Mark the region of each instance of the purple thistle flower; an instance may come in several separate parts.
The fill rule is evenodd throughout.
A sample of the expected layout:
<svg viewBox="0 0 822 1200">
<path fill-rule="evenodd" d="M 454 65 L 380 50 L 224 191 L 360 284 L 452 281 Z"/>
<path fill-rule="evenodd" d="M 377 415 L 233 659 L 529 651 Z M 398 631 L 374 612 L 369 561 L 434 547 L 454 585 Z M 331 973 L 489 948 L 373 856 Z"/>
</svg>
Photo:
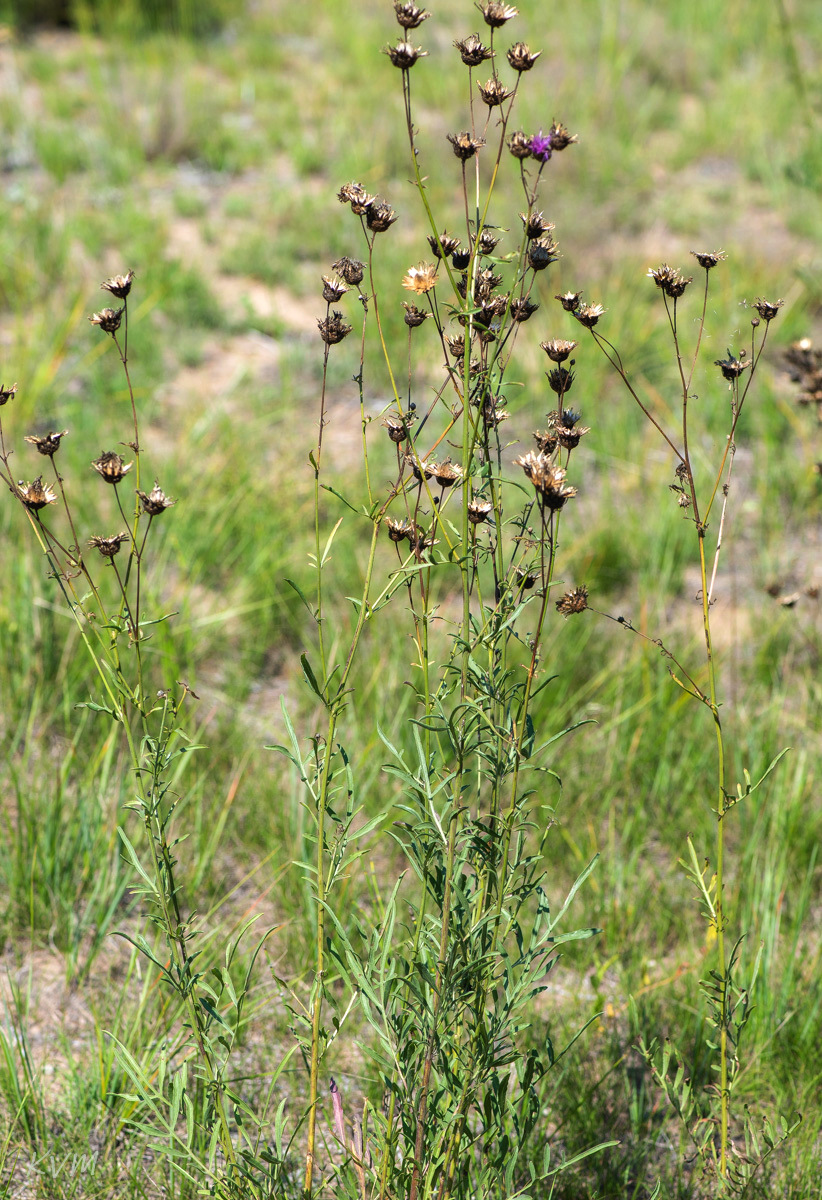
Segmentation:
<svg viewBox="0 0 822 1200">
<path fill-rule="evenodd" d="M 552 143 L 550 135 L 544 135 L 541 129 L 539 134 L 532 137 L 530 143 L 530 150 L 531 156 L 543 163 L 548 162 L 552 155 Z"/>
</svg>

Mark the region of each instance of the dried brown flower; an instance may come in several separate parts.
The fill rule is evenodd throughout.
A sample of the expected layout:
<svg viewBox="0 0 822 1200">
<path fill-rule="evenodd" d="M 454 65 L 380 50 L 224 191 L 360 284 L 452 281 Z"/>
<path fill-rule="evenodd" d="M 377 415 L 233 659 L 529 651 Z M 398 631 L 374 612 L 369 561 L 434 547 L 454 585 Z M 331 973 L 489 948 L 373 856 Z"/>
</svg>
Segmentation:
<svg viewBox="0 0 822 1200">
<path fill-rule="evenodd" d="M 532 436 L 541 455 L 551 455 L 556 449 L 559 443 L 559 439 L 556 430 L 552 428 L 547 431 L 534 430 Z"/>
<path fill-rule="evenodd" d="M 59 448 L 60 444 L 62 438 L 67 435 L 67 429 L 60 432 L 51 432 L 46 435 L 42 436 L 29 435 L 24 438 L 25 441 L 36 446 L 38 452 L 46 456 L 53 457 Z"/>
<path fill-rule="evenodd" d="M 89 548 L 96 548 L 102 556 L 111 559 L 118 553 L 121 545 L 125 542 L 129 540 L 129 535 L 126 531 L 112 537 L 105 537 L 96 535 L 89 539 L 88 544 Z"/>
<path fill-rule="evenodd" d="M 421 295 L 430 291 L 437 285 L 437 265 L 421 262 L 415 267 L 411 267 L 403 278 L 402 287 Z"/>
<path fill-rule="evenodd" d="M 394 5 L 397 21 L 405 29 L 417 28 L 426 19 L 430 17 L 430 12 L 420 8 L 411 0 L 395 0 Z"/>
<path fill-rule="evenodd" d="M 570 145 L 578 142 L 578 135 L 571 135 L 566 127 L 560 122 L 553 121 L 549 133 L 552 150 L 557 151 L 561 151 Z"/>
<path fill-rule="evenodd" d="M 708 271 L 714 267 L 721 261 L 725 260 L 728 257 L 724 251 L 720 250 L 716 252 L 701 252 L 691 251 L 691 253 L 696 259 L 699 265 L 704 269 Z"/>
<path fill-rule="evenodd" d="M 429 235 L 427 239 L 432 252 L 437 259 L 447 258 L 450 257 L 460 244 L 460 240 L 445 232 L 437 236 Z"/>
<path fill-rule="evenodd" d="M 137 494 L 141 501 L 144 512 L 153 517 L 161 514 L 169 507 L 173 506 L 176 502 L 167 496 L 161 489 L 157 480 L 155 480 L 154 485 L 150 493 L 146 493 L 138 489 Z"/>
<path fill-rule="evenodd" d="M 531 53 L 529 48 L 525 42 L 517 42 L 508 50 L 507 55 L 508 62 L 512 69 L 518 72 L 530 71 L 541 52 Z"/>
<path fill-rule="evenodd" d="M 530 451 L 516 460 L 535 488 L 543 505 L 552 511 L 556 511 L 562 508 L 567 500 L 577 494 L 577 489 L 565 484 L 566 471 L 552 462 L 548 456 Z"/>
<path fill-rule="evenodd" d="M 464 358 L 465 350 L 465 339 L 463 335 L 453 336 L 455 335 L 445 335 L 444 339 L 449 352 L 454 358 L 459 359 Z"/>
<path fill-rule="evenodd" d="M 541 347 L 552 361 L 556 363 L 562 363 L 567 359 L 579 343 L 575 341 L 570 341 L 558 339 L 552 339 L 552 340 L 540 343 Z"/>
<path fill-rule="evenodd" d="M 473 157 L 485 144 L 484 138 L 473 138 L 468 131 L 462 131 L 456 135 L 447 134 L 447 139 L 451 142 L 454 153 L 462 162 L 466 161 Z"/>
<path fill-rule="evenodd" d="M 531 153 L 531 137 L 522 131 L 516 131 L 510 137 L 508 141 L 508 147 L 511 154 L 516 158 L 522 160 L 529 158 Z"/>
<path fill-rule="evenodd" d="M 467 512 L 469 523 L 476 525 L 485 522 L 493 511 L 493 506 L 491 502 L 472 501 L 467 504 Z"/>
<path fill-rule="evenodd" d="M 534 238 L 529 242 L 527 254 L 529 265 L 535 271 L 541 271 L 558 260 L 558 245 L 552 237 L 544 238 Z"/>
<path fill-rule="evenodd" d="M 573 384 L 575 377 L 575 372 L 562 366 L 559 366 L 546 373 L 551 389 L 558 395 L 566 395 L 570 390 Z"/>
<path fill-rule="evenodd" d="M 732 384 L 741 376 L 743 372 L 751 366 L 751 361 L 745 359 L 744 350 L 738 360 L 729 348 L 727 352 L 728 356 L 727 360 L 715 360 L 714 364 L 720 367 L 724 378 Z"/>
<path fill-rule="evenodd" d="M 519 215 L 521 219 L 527 238 L 531 239 L 543 237 L 547 233 L 551 233 L 555 228 L 554 224 L 545 220 L 542 212 L 532 212 L 528 213 L 522 212 Z"/>
<path fill-rule="evenodd" d="M 343 313 L 335 309 L 329 317 L 317 321 L 318 328 L 322 339 L 328 346 L 340 343 L 352 330 L 352 326 L 345 322 Z"/>
<path fill-rule="evenodd" d="M 88 318 L 90 323 L 98 326 L 105 332 L 114 335 L 120 327 L 124 310 L 123 308 L 115 310 L 110 308 L 105 308 L 98 312 Z"/>
<path fill-rule="evenodd" d="M 563 615 L 566 616 L 583 612 L 588 608 L 588 589 L 584 584 L 576 587 L 573 591 L 566 593 L 560 600 L 556 602 L 556 610 Z"/>
<path fill-rule="evenodd" d="M 422 462 L 415 454 L 407 453 L 404 459 L 405 464 L 410 467 L 415 478 L 418 482 L 422 482 L 423 478 L 430 479 L 436 468 L 436 464 Z"/>
<path fill-rule="evenodd" d="M 403 306 L 406 311 L 404 317 L 406 325 L 410 328 L 416 328 L 423 324 L 426 319 L 431 316 L 430 312 L 424 311 L 412 304 L 403 301 Z"/>
<path fill-rule="evenodd" d="M 397 215 L 394 209 L 383 199 L 375 199 L 366 211 L 366 221 L 368 228 L 375 232 L 385 232 L 397 219 Z"/>
<path fill-rule="evenodd" d="M 607 310 L 601 304 L 589 305 L 581 305 L 574 311 L 574 315 L 579 322 L 586 328 L 593 328 L 597 323 L 599 319 Z"/>
<path fill-rule="evenodd" d="M 470 67 L 475 67 L 480 65 L 485 61 L 494 57 L 494 52 L 483 44 L 478 33 L 473 33 L 464 39 L 455 41 L 454 45 L 460 53 L 463 63 Z"/>
<path fill-rule="evenodd" d="M 358 260 L 354 260 L 344 255 L 332 265 L 332 269 L 350 286 L 356 286 L 360 284 L 364 276 L 364 264 Z"/>
<path fill-rule="evenodd" d="M 773 302 L 757 298 L 754 302 L 753 306 L 759 314 L 761 318 L 768 323 L 776 317 L 780 308 L 784 305 L 784 300 L 781 298 Z"/>
<path fill-rule="evenodd" d="M 510 5 L 494 0 L 488 0 L 483 4 L 477 2 L 476 6 L 482 14 L 486 24 L 493 28 L 500 28 L 508 21 L 518 15 L 518 9 Z"/>
<path fill-rule="evenodd" d="M 43 485 L 42 477 L 37 477 L 30 483 L 18 482 L 17 489 L 17 496 L 29 510 L 36 512 L 57 500 L 57 496 L 50 484 Z"/>
<path fill-rule="evenodd" d="M 382 52 L 388 55 L 393 65 L 399 69 L 408 70 L 414 65 L 419 58 L 427 56 L 428 52 L 419 47 L 415 47 L 409 41 L 401 41 L 395 46 L 385 46 Z"/>
<path fill-rule="evenodd" d="M 539 307 L 539 305 L 530 301 L 527 297 L 523 297 L 512 302 L 510 312 L 512 320 L 519 322 L 528 320 Z"/>
<path fill-rule="evenodd" d="M 125 464 L 122 456 L 115 452 L 103 452 L 98 460 L 93 461 L 91 465 L 107 483 L 114 485 L 119 484 L 127 473 L 131 470 L 133 463 Z"/>
<path fill-rule="evenodd" d="M 101 290 L 107 290 L 116 297 L 120 299 L 125 299 L 129 294 L 135 274 L 134 270 L 129 270 L 124 274 L 116 275 L 104 281 L 101 285 Z"/>
<path fill-rule="evenodd" d="M 489 108 L 493 108 L 502 104 L 513 95 L 513 90 L 506 87 L 499 78 L 493 77 L 484 84 L 477 82 L 477 86 L 483 101 Z"/>
<path fill-rule="evenodd" d="M 529 571 L 522 567 L 517 567 L 516 574 L 519 585 L 522 590 L 531 590 L 538 581 L 538 575 L 534 572 Z"/>
<path fill-rule="evenodd" d="M 394 542 L 398 543 L 406 539 L 413 540 L 416 534 L 416 527 L 413 523 L 406 520 L 396 520 L 389 517 L 386 520 L 386 525 L 390 539 Z"/>
<path fill-rule="evenodd" d="M 471 253 L 468 248 L 464 248 L 455 250 L 452 255 L 452 263 L 455 268 L 459 270 L 464 270 L 470 261 Z"/>
<path fill-rule="evenodd" d="M 446 458 L 443 462 L 433 465 L 432 475 L 439 486 L 444 489 L 451 487 L 462 478 L 462 468 L 457 465 L 451 463 L 450 458 Z"/>
<path fill-rule="evenodd" d="M 0 384 L 0 408 L 16 395 L 18 386 L 17 382 L 13 385 L 8 385 Z"/>
<path fill-rule="evenodd" d="M 323 286 L 322 297 L 328 303 L 337 303 L 348 290 L 344 280 L 323 275 L 322 278 Z"/>
<path fill-rule="evenodd" d="M 396 444 L 398 444 L 405 440 L 408 435 L 408 427 L 415 417 L 415 413 L 409 413 L 404 417 L 398 414 L 392 413 L 383 420 L 382 425 L 387 429 L 390 440 Z"/>
<path fill-rule="evenodd" d="M 574 313 L 579 306 L 580 298 L 583 292 L 565 292 L 567 293 L 556 295 L 554 298 L 560 302 L 564 310 L 568 312 Z"/>
<path fill-rule="evenodd" d="M 488 228 L 484 228 L 476 241 L 478 252 L 481 255 L 489 256 L 493 253 L 500 241 L 500 237 Z"/>
<path fill-rule="evenodd" d="M 486 429 L 496 429 L 501 423 L 510 418 L 510 412 L 503 407 L 505 399 L 488 397 L 483 405 L 482 414 L 484 425 Z"/>
<path fill-rule="evenodd" d="M 679 270 L 663 263 L 660 267 L 649 269 L 647 273 L 649 277 L 653 279 L 656 285 L 666 296 L 676 299 L 682 296 L 688 284 L 692 281 L 692 277 L 683 277 Z"/>
<path fill-rule="evenodd" d="M 362 185 L 356 182 L 343 185 L 338 194 L 338 198 L 341 203 L 349 203 L 354 215 L 365 215 L 376 198 L 368 193 Z"/>
</svg>

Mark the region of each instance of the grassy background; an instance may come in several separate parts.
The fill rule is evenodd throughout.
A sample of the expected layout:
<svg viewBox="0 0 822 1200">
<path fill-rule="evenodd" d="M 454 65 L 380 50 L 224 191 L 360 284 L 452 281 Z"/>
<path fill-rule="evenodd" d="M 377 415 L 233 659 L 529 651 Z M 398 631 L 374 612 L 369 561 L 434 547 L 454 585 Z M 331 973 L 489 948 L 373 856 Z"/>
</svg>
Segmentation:
<svg viewBox="0 0 822 1200">
<path fill-rule="evenodd" d="M 138 272 L 131 346 L 151 469 L 180 504 L 164 518 L 150 580 L 155 604 L 180 616 L 152 645 L 158 683 L 187 677 L 201 695 L 195 740 L 206 744 L 182 777 L 185 873 L 215 944 L 248 912 L 278 926 L 259 986 L 260 1026 L 248 1029 L 248 1077 L 266 1071 L 289 1035 L 274 975 L 300 980 L 309 912 L 293 859 L 302 857 L 303 817 L 294 781 L 264 745 L 281 738 L 280 698 L 302 719 L 312 715 L 296 662 L 312 635 L 285 575 L 309 587 L 310 471 L 319 371 L 319 277 L 340 254 L 359 252 L 356 230 L 334 194 L 350 178 L 387 195 L 402 217 L 380 243 L 379 283 L 391 335 L 402 339 L 399 278 L 427 249 L 409 178 L 398 75 L 378 49 L 395 36 L 390 5 L 367 0 L 291 5 L 271 1 L 222 7 L 223 22 L 204 38 L 149 31 L 133 6 L 79 8 L 79 30 L 3 31 L 0 52 L 0 378 L 21 388 L 2 416 L 21 478 L 39 469 L 22 434 L 69 427 L 60 465 L 90 536 L 114 519 L 88 475 L 91 458 L 127 437 L 127 400 L 111 346 L 86 325 L 104 275 L 132 266 Z M 541 282 L 541 307 L 523 342 L 511 430 L 524 444 L 549 405 L 538 340 L 575 332 L 551 296 L 570 287 L 607 306 L 607 331 L 659 412 L 674 402 L 671 359 L 649 267 L 665 260 L 687 268 L 689 249 L 725 249 L 707 359 L 746 336 L 745 298 L 784 296 L 765 373 L 740 435 L 729 553 L 715 613 L 735 772 L 761 769 L 786 744 L 792 753 L 731 829 L 731 887 L 746 959 L 765 946 L 742 1093 L 772 1111 L 802 1110 L 805 1123 L 762 1187 L 762 1195 L 819 1196 L 820 884 L 820 608 L 804 591 L 820 579 L 820 433 L 809 410 L 796 409 L 779 348 L 820 328 L 820 7 L 809 0 L 706 0 L 542 5 L 523 0 L 512 34 L 544 52 L 521 95 L 519 125 L 530 130 L 562 118 L 581 142 L 551 162 L 543 201 L 564 255 Z M 137 1054 L 153 1055 L 177 1017 L 111 932 L 140 923 L 114 829 L 128 795 L 119 745 L 99 717 L 73 709 L 95 683 L 15 506 L 0 507 L 0 756 L 0 813 L 7 850 L 0 858 L 0 933 L 4 946 L 5 1057 L 0 1059 L 6 1177 L 17 1181 L 48 1146 L 96 1147 L 102 1156 L 84 1194 L 152 1194 L 139 1137 L 116 1141 L 130 1110 L 105 1031 L 114 1032 Z M 534 1020 L 534 1034 L 562 1045 L 595 1013 L 594 1024 L 556 1068 L 544 1105 L 558 1146 L 573 1152 L 616 1132 L 622 1144 L 561 1184 L 561 1195 L 642 1196 L 661 1172 L 672 1195 L 690 1195 L 673 1125 L 641 1077 L 627 1017 L 627 996 L 636 995 L 641 1028 L 697 1044 L 702 1016 L 692 1001 L 708 948 L 679 864 L 688 834 L 709 854 L 712 822 L 702 783 L 715 751 L 705 715 L 676 697 L 658 653 L 590 615 L 551 626 L 545 661 L 557 679 L 541 696 L 543 727 L 594 720 L 558 745 L 552 765 L 564 785 L 543 796 L 556 821 L 547 866 L 555 900 L 595 852 L 600 865 L 575 904 L 574 919 L 604 932 L 568 955 Z M 573 397 L 591 428 L 573 481 L 582 491 L 565 528 L 566 579 L 587 582 L 595 605 L 698 655 L 698 621 L 689 532 L 666 490 L 672 467 L 586 344 Z M 459 220 L 458 172 L 444 135 L 464 127 L 465 81 L 450 42 L 478 28 L 479 15 L 463 0 L 448 0 L 418 34 L 430 54 L 413 72 L 422 166 L 443 225 Z M 367 807 L 392 813 L 375 724 L 389 713 L 394 737 L 408 708 L 410 648 L 400 621 L 366 649 L 345 731 Z M 356 490 L 355 348 L 351 340 L 335 354 L 329 453 L 342 490 Z M 341 623 L 361 568 L 359 533 L 346 522 L 335 559 Z M 388 399 L 386 371 L 375 354 L 367 370 L 368 404 L 376 417 Z M 350 1046 L 334 1066 L 349 1093 L 367 1086 Z M 518 203 L 511 169 L 491 218 L 510 225 Z M 706 469 L 723 425 L 707 411 L 703 446 Z M 803 594 L 794 608 L 781 607 L 768 588 Z M 388 462 L 377 420 L 368 437 Z M 71 1184 L 39 1178 L 45 1196 Z M 376 871 L 397 868 L 377 846 Z"/>
</svg>

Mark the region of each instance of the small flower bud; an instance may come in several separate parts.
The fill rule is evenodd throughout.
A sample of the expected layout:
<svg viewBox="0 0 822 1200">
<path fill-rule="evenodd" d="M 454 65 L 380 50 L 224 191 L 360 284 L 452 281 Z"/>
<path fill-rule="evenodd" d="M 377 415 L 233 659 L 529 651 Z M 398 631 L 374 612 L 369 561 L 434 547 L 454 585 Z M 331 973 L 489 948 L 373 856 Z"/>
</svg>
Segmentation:
<svg viewBox="0 0 822 1200">
<path fill-rule="evenodd" d="M 531 138 L 529 147 L 531 156 L 543 164 L 548 162 L 552 156 L 553 146 L 551 135 L 544 136 L 541 129 L 539 133 Z"/>
</svg>

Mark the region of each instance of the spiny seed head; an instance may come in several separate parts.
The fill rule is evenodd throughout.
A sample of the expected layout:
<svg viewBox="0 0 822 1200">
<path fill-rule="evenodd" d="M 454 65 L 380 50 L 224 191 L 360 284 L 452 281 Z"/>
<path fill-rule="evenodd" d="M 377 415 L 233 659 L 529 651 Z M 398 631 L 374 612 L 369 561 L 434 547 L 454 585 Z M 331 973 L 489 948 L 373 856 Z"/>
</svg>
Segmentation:
<svg viewBox="0 0 822 1200">
<path fill-rule="evenodd" d="M 653 279 L 657 287 L 661 289 L 666 296 L 676 299 L 681 297 L 689 283 L 692 282 L 692 277 L 684 277 L 679 270 L 663 263 L 660 267 L 649 269 L 648 276 Z"/>
<path fill-rule="evenodd" d="M 753 306 L 759 314 L 762 319 L 769 322 L 777 316 L 779 310 L 784 304 L 784 300 L 780 298 L 774 302 L 770 302 L 761 298 L 757 298 L 754 302 Z"/>
<path fill-rule="evenodd" d="M 531 137 L 520 130 L 513 133 L 508 140 L 508 147 L 511 154 L 516 158 L 522 160 L 529 158 L 531 154 Z"/>
<path fill-rule="evenodd" d="M 574 315 L 579 322 L 586 328 L 593 328 L 597 323 L 599 319 L 607 310 L 601 304 L 589 305 L 581 305 L 574 311 Z"/>
<path fill-rule="evenodd" d="M 499 78 L 491 78 L 484 84 L 478 82 L 477 85 L 482 101 L 490 108 L 502 105 L 513 94 L 513 90 L 506 87 Z"/>
<path fill-rule="evenodd" d="M 494 251 L 499 243 L 500 237 L 491 230 L 485 227 L 482 231 L 477 240 L 477 247 L 479 255 L 491 255 Z"/>
<path fill-rule="evenodd" d="M 437 265 L 421 262 L 415 267 L 410 267 L 402 281 L 402 287 L 421 295 L 430 291 L 437 285 Z"/>
<path fill-rule="evenodd" d="M 532 435 L 540 454 L 547 456 L 553 454 L 559 443 L 558 436 L 556 430 L 552 428 L 546 431 L 535 430 Z"/>
<path fill-rule="evenodd" d="M 491 502 L 473 501 L 468 503 L 467 508 L 468 521 L 472 524 L 477 525 L 486 521 L 494 509 Z"/>
<path fill-rule="evenodd" d="M 565 292 L 567 293 L 556 295 L 554 298 L 560 302 L 564 310 L 568 312 L 574 313 L 579 306 L 580 299 L 583 293 L 581 292 Z"/>
<path fill-rule="evenodd" d="M 323 275 L 322 278 L 323 286 L 322 297 L 328 303 L 337 303 L 348 290 L 346 283 L 340 278 L 336 278 Z"/>
<path fill-rule="evenodd" d="M 93 461 L 91 465 L 107 483 L 114 485 L 119 484 L 127 473 L 131 470 L 133 463 L 125 464 L 122 456 L 115 452 L 103 452 L 98 460 Z"/>
<path fill-rule="evenodd" d="M 343 313 L 335 309 L 329 317 L 316 321 L 322 340 L 328 345 L 339 344 L 351 331 L 353 327 L 345 322 Z"/>
<path fill-rule="evenodd" d="M 556 602 L 556 610 L 563 615 L 566 616 L 583 612 L 588 608 L 588 588 L 584 585 L 579 585 L 572 591 L 565 594 L 560 600 Z"/>
<path fill-rule="evenodd" d="M 445 232 L 437 236 L 429 235 L 427 239 L 432 252 L 437 259 L 446 258 L 450 257 L 460 244 L 460 240 Z"/>
<path fill-rule="evenodd" d="M 454 45 L 460 53 L 463 63 L 470 67 L 475 67 L 480 65 L 485 61 L 494 57 L 494 52 L 483 44 L 478 33 L 474 33 L 463 39 L 454 41 Z"/>
<path fill-rule="evenodd" d="M 465 248 L 455 250 L 452 255 L 452 262 L 454 267 L 459 270 L 463 270 L 467 267 L 470 260 L 471 254 L 470 249 Z"/>
<path fill-rule="evenodd" d="M 558 366 L 546 373 L 551 389 L 558 395 L 566 395 L 570 390 L 573 384 L 575 377 L 575 373 L 562 366 Z"/>
<path fill-rule="evenodd" d="M 571 135 L 566 127 L 560 122 L 554 120 L 549 131 L 551 142 L 552 150 L 557 151 L 562 151 L 570 145 L 578 142 L 578 135 Z"/>
<path fill-rule="evenodd" d="M 728 356 L 726 360 L 715 360 L 714 364 L 720 367 L 723 377 L 732 384 L 738 379 L 745 370 L 751 366 L 751 360 L 745 360 L 744 350 L 738 360 L 729 348 L 727 354 Z"/>
<path fill-rule="evenodd" d="M 8 401 L 14 397 L 17 391 L 18 386 L 17 382 L 13 385 L 0 384 L 0 407 L 4 406 Z"/>
<path fill-rule="evenodd" d="M 528 299 L 524 297 L 514 301 L 511 306 L 510 312 L 512 320 L 518 322 L 527 321 L 540 306 L 532 302 Z"/>
<path fill-rule="evenodd" d="M 529 48 L 525 42 L 518 42 L 508 50 L 507 55 L 508 62 L 512 69 L 518 72 L 530 71 L 541 52 L 531 53 Z"/>
<path fill-rule="evenodd" d="M 527 254 L 529 266 L 535 271 L 541 271 L 558 260 L 558 245 L 551 236 L 547 238 L 535 238 L 529 242 Z"/>
<path fill-rule="evenodd" d="M 704 269 L 708 271 L 727 258 L 726 253 L 721 250 L 714 252 L 699 252 L 691 250 L 691 253 L 696 259 L 699 265 Z"/>
<path fill-rule="evenodd" d="M 516 460 L 535 488 L 544 506 L 555 512 L 563 507 L 567 500 L 577 494 L 577 489 L 565 484 L 566 473 L 564 469 L 552 463 L 548 456 L 530 451 Z"/>
<path fill-rule="evenodd" d="M 169 507 L 173 506 L 176 502 L 165 494 L 160 487 L 156 479 L 154 485 L 150 493 L 146 493 L 138 489 L 137 494 L 141 501 L 144 512 L 150 516 L 155 516 L 160 515 Z"/>
<path fill-rule="evenodd" d="M 37 477 L 30 483 L 18 482 L 17 494 L 22 503 L 30 510 L 36 512 L 57 500 L 57 495 L 49 484 L 44 485 L 41 477 Z"/>
<path fill-rule="evenodd" d="M 430 312 L 424 311 L 412 304 L 403 301 L 403 306 L 406 311 L 404 317 L 406 325 L 410 328 L 416 328 L 423 324 L 426 319 L 431 316 Z"/>
<path fill-rule="evenodd" d="M 527 238 L 531 239 L 543 237 L 547 233 L 551 233 L 555 228 L 554 224 L 545 220 L 542 212 L 537 213 L 533 212 L 527 213 L 522 212 L 519 214 Z"/>
<path fill-rule="evenodd" d="M 385 232 L 397 219 L 397 213 L 387 202 L 376 197 L 365 213 L 368 228 L 375 232 Z"/>
<path fill-rule="evenodd" d="M 31 435 L 24 438 L 25 441 L 36 446 L 37 450 L 42 454 L 52 458 L 59 448 L 61 439 L 68 433 L 67 429 L 60 432 L 51 432 L 43 436 L 39 436 Z"/>
<path fill-rule="evenodd" d="M 129 535 L 126 531 L 112 537 L 105 537 L 96 535 L 89 539 L 88 544 L 89 548 L 96 548 L 103 557 L 111 559 L 118 553 L 122 544 L 129 540 Z"/>
<path fill-rule="evenodd" d="M 406 539 L 412 540 L 416 532 L 416 528 L 414 524 L 406 520 L 395 520 L 391 518 L 386 518 L 386 527 L 390 538 L 393 542 L 398 543 Z"/>
<path fill-rule="evenodd" d="M 508 21 L 518 15 L 518 9 L 510 5 L 493 0 L 488 0 L 484 4 L 477 2 L 476 6 L 482 14 L 487 25 L 492 28 L 500 28 Z"/>
<path fill-rule="evenodd" d="M 550 360 L 556 363 L 560 363 L 564 362 L 578 345 L 578 342 L 558 339 L 552 339 L 552 340 L 540 343 L 541 348 L 545 351 Z"/>
<path fill-rule="evenodd" d="M 89 322 L 100 327 L 104 332 L 114 335 L 120 327 L 124 310 L 123 308 L 118 309 L 104 308 L 100 312 L 96 312 L 88 318 Z"/>
<path fill-rule="evenodd" d="M 553 146 L 551 135 L 544 135 L 541 129 L 539 134 L 533 136 L 530 140 L 530 153 L 532 157 L 544 164 L 549 161 L 552 155 Z"/>
<path fill-rule="evenodd" d="M 412 43 L 402 40 L 395 46 L 385 46 L 382 52 L 388 55 L 393 65 L 402 70 L 409 70 L 419 58 L 427 56 L 428 52 L 419 47 L 414 47 Z"/>
<path fill-rule="evenodd" d="M 455 135 L 448 134 L 446 139 L 451 142 L 454 153 L 462 162 L 466 161 L 473 157 L 485 144 L 484 138 L 473 138 L 468 131 L 462 131 Z"/>
<path fill-rule="evenodd" d="M 116 297 L 120 299 L 125 299 L 129 294 L 135 274 L 133 270 L 129 270 L 124 274 L 116 275 L 104 281 L 101 285 L 101 290 L 107 290 Z"/>
<path fill-rule="evenodd" d="M 452 486 L 462 478 L 462 468 L 452 463 L 449 457 L 441 463 L 435 464 L 432 474 L 438 485 L 444 489 Z"/>
<path fill-rule="evenodd" d="M 395 0 L 394 5 L 396 17 L 399 24 L 405 29 L 417 28 L 426 19 L 430 17 L 430 12 L 420 8 L 410 0 Z"/>
<path fill-rule="evenodd" d="M 361 283 L 364 275 L 364 264 L 358 260 L 354 260 L 344 255 L 332 265 L 332 269 L 350 286 L 356 286 Z"/>
</svg>

